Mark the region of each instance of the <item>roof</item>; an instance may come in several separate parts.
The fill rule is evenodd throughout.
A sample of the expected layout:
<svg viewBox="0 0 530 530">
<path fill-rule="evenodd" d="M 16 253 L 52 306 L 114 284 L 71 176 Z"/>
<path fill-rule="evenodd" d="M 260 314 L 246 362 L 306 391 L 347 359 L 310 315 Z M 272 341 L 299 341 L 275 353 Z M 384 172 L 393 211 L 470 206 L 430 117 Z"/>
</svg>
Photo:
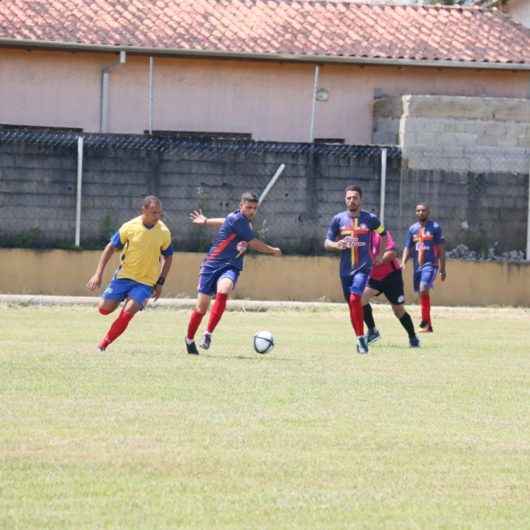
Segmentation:
<svg viewBox="0 0 530 530">
<path fill-rule="evenodd" d="M 48 46 L 63 48 L 126 50 L 139 53 L 239 57 L 247 58 L 351 62 L 417 64 L 508 68 L 517 65 L 530 70 L 530 31 L 497 11 L 464 6 L 383 5 L 317 1 L 269 0 L 35 0 L 1 0 L 0 5 L 0 45 Z"/>
</svg>

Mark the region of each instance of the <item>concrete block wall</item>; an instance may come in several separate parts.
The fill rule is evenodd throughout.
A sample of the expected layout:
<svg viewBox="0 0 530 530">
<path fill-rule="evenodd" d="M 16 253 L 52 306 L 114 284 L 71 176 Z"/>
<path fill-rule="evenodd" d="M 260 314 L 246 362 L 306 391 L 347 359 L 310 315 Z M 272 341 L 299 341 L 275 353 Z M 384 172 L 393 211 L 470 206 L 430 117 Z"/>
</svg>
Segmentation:
<svg viewBox="0 0 530 530">
<path fill-rule="evenodd" d="M 524 99 L 439 96 L 405 96 L 377 99 L 374 104 L 374 142 L 396 142 L 402 149 L 402 171 L 400 193 L 400 226 L 402 231 L 414 218 L 414 207 L 417 202 L 429 202 L 435 217 L 443 224 L 449 240 L 449 246 L 464 243 L 484 252 L 494 246 L 499 251 L 526 249 L 526 241 L 530 163 L 530 100 Z"/>
<path fill-rule="evenodd" d="M 81 242 L 85 248 L 99 247 L 125 221 L 137 215 L 141 199 L 147 194 L 157 194 L 163 201 L 166 222 L 172 231 L 176 247 L 180 250 L 205 250 L 211 241 L 212 233 L 189 223 L 189 212 L 200 207 L 207 215 L 217 217 L 237 209 L 241 193 L 248 190 L 261 192 L 280 164 L 286 164 L 285 170 L 262 207 L 254 224 L 259 236 L 293 253 L 308 254 L 321 253 L 326 229 L 333 215 L 344 208 L 344 188 L 350 183 L 359 183 L 365 191 L 365 208 L 378 214 L 379 206 L 381 161 L 379 156 L 360 158 L 310 154 L 265 153 L 261 155 L 236 153 L 223 154 L 214 158 L 181 151 L 161 152 L 101 150 L 86 149 L 84 159 Z M 75 230 L 76 172 L 76 153 L 68 150 L 39 148 L 21 144 L 8 144 L 0 147 L 0 246 L 33 239 L 34 246 L 73 243 Z M 400 204 L 393 199 L 399 194 L 400 159 L 388 159 L 386 223 L 397 227 Z"/>
</svg>

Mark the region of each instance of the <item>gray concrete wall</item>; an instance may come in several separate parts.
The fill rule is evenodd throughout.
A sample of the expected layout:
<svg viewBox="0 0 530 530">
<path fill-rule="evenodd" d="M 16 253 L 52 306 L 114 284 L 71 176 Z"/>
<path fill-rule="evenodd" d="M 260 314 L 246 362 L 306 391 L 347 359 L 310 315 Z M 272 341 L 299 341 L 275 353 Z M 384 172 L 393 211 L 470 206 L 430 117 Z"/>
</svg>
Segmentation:
<svg viewBox="0 0 530 530">
<path fill-rule="evenodd" d="M 450 247 L 462 242 L 484 252 L 494 246 L 498 252 L 509 250 L 524 250 L 526 245 L 528 198 L 528 177 L 530 170 L 530 100 L 509 98 L 482 98 L 443 96 L 406 96 L 382 98 L 374 102 L 374 142 L 397 143 L 402 149 L 403 161 L 400 194 L 401 230 L 405 229 L 407 216 L 412 223 L 414 207 L 417 202 L 429 202 L 434 216 L 442 222 L 448 235 Z"/>
<path fill-rule="evenodd" d="M 237 208 L 241 193 L 247 190 L 262 191 L 281 162 L 286 164 L 286 169 L 261 208 L 254 226 L 261 237 L 280 246 L 290 252 L 304 254 L 321 253 L 327 225 L 334 214 L 344 208 L 344 188 L 353 182 L 361 184 L 365 192 L 364 208 L 378 213 L 379 209 L 380 179 L 380 156 L 357 158 L 307 154 L 265 153 L 261 155 L 239 153 L 202 156 L 176 150 L 169 153 L 109 149 L 95 150 L 86 149 L 84 162 L 81 243 L 86 249 L 102 245 L 121 224 L 137 214 L 142 197 L 152 193 L 161 197 L 166 214 L 166 221 L 172 231 L 176 247 L 180 250 L 205 250 L 213 234 L 189 223 L 189 211 L 201 207 L 208 216 L 222 216 Z M 75 231 L 76 153 L 63 149 L 45 149 L 19 143 L 0 146 L 0 245 L 33 246 L 73 244 Z M 392 226 L 398 226 L 399 203 L 393 199 L 399 194 L 400 160 L 389 160 L 388 171 L 386 220 Z"/>
</svg>

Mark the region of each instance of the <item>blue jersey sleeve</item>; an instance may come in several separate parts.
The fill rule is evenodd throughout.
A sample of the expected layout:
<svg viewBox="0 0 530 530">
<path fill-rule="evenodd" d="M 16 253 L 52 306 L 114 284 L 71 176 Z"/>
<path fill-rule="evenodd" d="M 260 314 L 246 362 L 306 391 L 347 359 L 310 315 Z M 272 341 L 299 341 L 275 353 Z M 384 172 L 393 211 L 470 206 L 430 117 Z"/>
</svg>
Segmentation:
<svg viewBox="0 0 530 530">
<path fill-rule="evenodd" d="M 436 246 L 445 242 L 445 240 L 443 236 L 441 226 L 437 224 L 434 226 L 433 235 L 433 242 Z"/>
<path fill-rule="evenodd" d="M 375 231 L 381 235 L 386 235 L 386 233 L 384 227 L 379 219 L 376 215 L 370 213 L 369 216 L 367 225 L 371 230 Z"/>
<path fill-rule="evenodd" d="M 124 244 L 122 243 L 119 231 L 112 236 L 110 242 L 113 247 L 117 249 L 122 249 L 124 246 Z"/>
<path fill-rule="evenodd" d="M 174 253 L 174 249 L 172 244 L 170 244 L 166 249 L 162 249 L 160 253 L 166 257 L 172 256 Z"/>
<path fill-rule="evenodd" d="M 231 229 L 235 232 L 239 239 L 243 240 L 248 242 L 255 238 L 254 232 L 250 226 L 249 220 L 242 216 L 233 221 Z"/>
<path fill-rule="evenodd" d="M 409 250 L 412 250 L 413 246 L 413 239 L 412 230 L 410 227 L 409 230 L 407 232 L 404 245 L 404 248 L 409 248 Z"/>
<path fill-rule="evenodd" d="M 328 228 L 326 236 L 326 239 L 335 242 L 339 233 L 340 225 L 339 220 L 336 215 L 332 220 Z"/>
</svg>

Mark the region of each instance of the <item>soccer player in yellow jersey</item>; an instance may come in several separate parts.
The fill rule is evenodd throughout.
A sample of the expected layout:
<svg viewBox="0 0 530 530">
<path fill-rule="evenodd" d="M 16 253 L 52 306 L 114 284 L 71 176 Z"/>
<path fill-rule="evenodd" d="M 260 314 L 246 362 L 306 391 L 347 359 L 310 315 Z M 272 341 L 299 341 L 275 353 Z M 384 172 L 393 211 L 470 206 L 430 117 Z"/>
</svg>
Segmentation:
<svg viewBox="0 0 530 530">
<path fill-rule="evenodd" d="M 106 265 L 116 250 L 121 250 L 120 264 L 107 288 L 106 288 L 98 305 L 99 312 L 104 315 L 112 313 L 125 298 L 125 303 L 120 314 L 98 345 L 99 350 L 103 351 L 124 332 L 133 316 L 142 309 L 149 298 L 158 299 L 171 266 L 173 250 L 170 231 L 161 220 L 162 208 L 160 200 L 155 195 L 144 198 L 141 215 L 123 224 L 104 249 L 95 273 L 89 280 L 87 284 L 88 289 L 92 291 L 100 287 Z"/>
</svg>

